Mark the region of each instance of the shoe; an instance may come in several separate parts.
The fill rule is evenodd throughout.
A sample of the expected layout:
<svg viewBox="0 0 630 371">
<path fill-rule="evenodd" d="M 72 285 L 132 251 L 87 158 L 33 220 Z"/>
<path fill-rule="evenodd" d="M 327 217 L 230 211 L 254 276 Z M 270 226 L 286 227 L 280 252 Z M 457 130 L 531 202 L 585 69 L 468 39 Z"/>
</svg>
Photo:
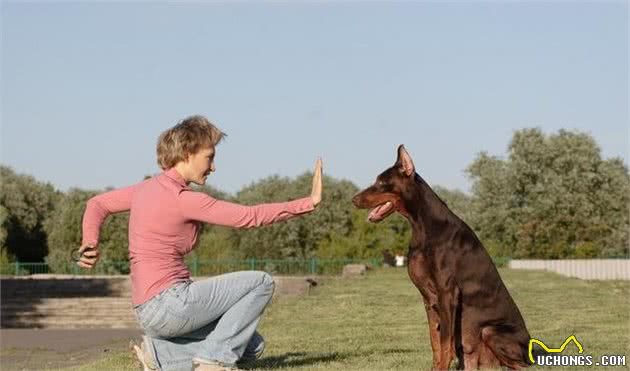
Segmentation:
<svg viewBox="0 0 630 371">
<path fill-rule="evenodd" d="M 132 340 L 129 345 L 129 347 L 132 352 L 136 357 L 137 361 L 144 371 L 152 371 L 157 370 L 157 366 L 153 358 L 146 348 L 144 342 L 139 346 Z"/>
<path fill-rule="evenodd" d="M 263 337 L 259 334 L 256 331 L 248 344 L 241 358 L 239 359 L 238 363 L 248 363 L 253 362 L 261 358 L 264 352 L 265 348 L 265 343 Z"/>
<path fill-rule="evenodd" d="M 159 368 L 150 338 L 144 334 L 142 337 L 142 343 L 140 347 L 143 353 L 145 362 L 146 362 L 150 369 L 158 370 Z"/>
<path fill-rule="evenodd" d="M 192 363 L 192 371 L 238 371 L 242 370 L 234 366 L 226 365 L 220 362 L 214 361 L 210 361 L 202 360 L 197 358 L 193 358 Z"/>
</svg>

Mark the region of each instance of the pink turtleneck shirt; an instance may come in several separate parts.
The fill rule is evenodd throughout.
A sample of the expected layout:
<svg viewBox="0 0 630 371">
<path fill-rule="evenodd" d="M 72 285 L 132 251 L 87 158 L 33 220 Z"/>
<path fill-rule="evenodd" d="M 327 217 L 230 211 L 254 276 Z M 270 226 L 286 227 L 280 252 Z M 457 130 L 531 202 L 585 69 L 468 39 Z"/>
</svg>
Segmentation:
<svg viewBox="0 0 630 371">
<path fill-rule="evenodd" d="M 270 224 L 312 211 L 314 207 L 310 197 L 287 202 L 246 206 L 218 200 L 201 192 L 194 191 L 189 188 L 180 174 L 173 168 L 137 184 L 98 195 L 88 200 L 83 219 L 83 245 L 97 245 L 101 226 L 108 215 L 119 212 L 130 211 L 129 224 L 129 250 L 133 305 L 139 305 L 176 283 L 190 278 L 190 274 L 184 262 L 184 256 L 193 249 L 198 236 L 199 222 L 238 228 L 251 228 Z"/>
</svg>

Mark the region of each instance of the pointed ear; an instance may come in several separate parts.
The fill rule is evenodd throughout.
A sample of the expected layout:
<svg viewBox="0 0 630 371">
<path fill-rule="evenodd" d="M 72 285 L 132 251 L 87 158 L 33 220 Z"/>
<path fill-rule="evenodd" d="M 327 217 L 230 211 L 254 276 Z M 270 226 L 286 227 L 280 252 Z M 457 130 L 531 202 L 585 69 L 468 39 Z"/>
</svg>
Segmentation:
<svg viewBox="0 0 630 371">
<path fill-rule="evenodd" d="M 398 155 L 396 164 L 397 164 L 403 174 L 407 176 L 412 176 L 415 172 L 415 167 L 412 160 L 410 156 L 402 144 L 398 148 Z"/>
</svg>

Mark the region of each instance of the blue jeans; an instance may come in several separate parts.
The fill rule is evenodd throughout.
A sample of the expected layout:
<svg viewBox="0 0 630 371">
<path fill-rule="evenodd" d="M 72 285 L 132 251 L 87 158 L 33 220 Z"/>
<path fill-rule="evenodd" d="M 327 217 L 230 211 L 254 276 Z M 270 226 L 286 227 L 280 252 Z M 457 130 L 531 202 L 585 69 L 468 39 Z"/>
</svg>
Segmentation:
<svg viewBox="0 0 630 371">
<path fill-rule="evenodd" d="M 205 280 L 180 282 L 162 292 L 135 309 L 138 320 L 146 335 L 144 339 L 160 370 L 190 370 L 193 358 L 209 361 L 217 361 L 232 366 L 245 354 L 255 353 L 264 346 L 263 338 L 255 331 L 264 310 L 270 301 L 274 290 L 274 284 L 270 275 L 264 272 L 252 271 L 232 273 L 214 277 Z"/>
</svg>

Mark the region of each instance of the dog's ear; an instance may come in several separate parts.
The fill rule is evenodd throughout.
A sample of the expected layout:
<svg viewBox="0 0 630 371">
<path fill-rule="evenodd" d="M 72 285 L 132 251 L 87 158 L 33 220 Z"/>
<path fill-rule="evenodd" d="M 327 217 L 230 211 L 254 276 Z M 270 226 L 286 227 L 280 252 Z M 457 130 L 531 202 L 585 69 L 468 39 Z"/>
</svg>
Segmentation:
<svg viewBox="0 0 630 371">
<path fill-rule="evenodd" d="M 397 159 L 396 164 L 404 175 L 408 176 L 412 176 L 415 172 L 415 167 L 411 158 L 411 157 L 402 144 L 398 148 L 398 155 Z"/>
</svg>

